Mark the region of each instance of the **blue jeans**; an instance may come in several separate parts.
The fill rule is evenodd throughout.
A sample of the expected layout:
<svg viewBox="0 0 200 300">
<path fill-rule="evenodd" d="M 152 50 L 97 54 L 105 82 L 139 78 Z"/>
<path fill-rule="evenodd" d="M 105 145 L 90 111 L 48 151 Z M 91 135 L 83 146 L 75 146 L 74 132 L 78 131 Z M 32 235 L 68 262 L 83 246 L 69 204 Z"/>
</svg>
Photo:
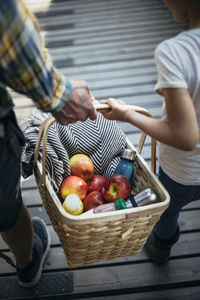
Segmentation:
<svg viewBox="0 0 200 300">
<path fill-rule="evenodd" d="M 159 179 L 165 187 L 168 192 L 170 196 L 170 202 L 169 206 L 165 212 L 161 216 L 159 220 L 154 227 L 154 231 L 159 238 L 166 240 L 172 239 L 175 235 L 178 229 L 178 219 L 180 211 L 183 207 L 193 201 L 200 200 L 200 186 L 189 186 L 180 184 L 174 181 L 164 173 L 164 171 L 159 167 L 159 173 L 158 177 Z"/>
</svg>

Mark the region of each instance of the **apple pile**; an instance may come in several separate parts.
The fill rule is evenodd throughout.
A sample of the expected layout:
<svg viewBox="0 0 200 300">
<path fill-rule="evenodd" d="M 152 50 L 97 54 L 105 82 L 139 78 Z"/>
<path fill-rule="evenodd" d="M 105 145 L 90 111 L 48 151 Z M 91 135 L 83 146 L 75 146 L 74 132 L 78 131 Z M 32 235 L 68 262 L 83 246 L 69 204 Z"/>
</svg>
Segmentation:
<svg viewBox="0 0 200 300">
<path fill-rule="evenodd" d="M 120 198 L 126 199 L 130 193 L 130 184 L 128 180 L 125 176 L 119 174 L 115 174 L 106 179 L 102 176 L 94 173 L 94 166 L 92 161 L 87 155 L 83 154 L 76 154 L 70 158 L 70 166 L 72 175 L 65 178 L 61 185 L 60 194 L 63 200 L 70 194 L 74 194 L 78 195 L 83 202 L 83 208 L 85 212 L 102 204 L 115 201 Z"/>
</svg>

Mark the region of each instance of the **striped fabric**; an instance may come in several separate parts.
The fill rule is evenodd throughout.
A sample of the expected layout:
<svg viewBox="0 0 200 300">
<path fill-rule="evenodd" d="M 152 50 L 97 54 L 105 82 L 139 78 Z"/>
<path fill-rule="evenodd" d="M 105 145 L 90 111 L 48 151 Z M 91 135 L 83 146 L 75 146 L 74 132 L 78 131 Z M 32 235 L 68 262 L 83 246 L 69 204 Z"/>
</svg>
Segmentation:
<svg viewBox="0 0 200 300">
<path fill-rule="evenodd" d="M 63 179 L 71 174 L 69 163 L 69 158 L 75 154 L 80 153 L 87 154 L 92 160 L 94 164 L 94 173 L 102 175 L 106 178 L 110 176 L 114 171 L 120 159 L 120 154 L 125 147 L 126 143 L 126 137 L 123 131 L 119 127 L 115 121 L 110 121 L 105 119 L 99 112 L 98 114 L 97 120 L 93 121 L 88 119 L 84 122 L 78 122 L 65 126 L 55 123 L 49 128 L 47 150 L 47 169 L 52 179 L 52 184 L 57 192 L 63 180 Z M 36 143 L 40 126 L 45 119 L 49 116 L 49 114 L 36 112 L 24 122 L 22 129 L 26 138 L 26 144 L 23 151 L 22 157 L 23 175 L 25 178 L 32 173 L 32 162 Z"/>
<path fill-rule="evenodd" d="M 14 105 L 6 89 L 7 86 L 18 92 L 26 95 L 29 97 L 36 103 L 37 107 L 46 112 L 52 112 L 61 110 L 70 97 L 73 91 L 71 83 L 64 76 L 63 77 L 53 65 L 44 46 L 40 36 L 37 22 L 32 13 L 28 10 L 23 1 L 17 0 L 0 0 L 0 108 L 8 109 Z"/>
</svg>

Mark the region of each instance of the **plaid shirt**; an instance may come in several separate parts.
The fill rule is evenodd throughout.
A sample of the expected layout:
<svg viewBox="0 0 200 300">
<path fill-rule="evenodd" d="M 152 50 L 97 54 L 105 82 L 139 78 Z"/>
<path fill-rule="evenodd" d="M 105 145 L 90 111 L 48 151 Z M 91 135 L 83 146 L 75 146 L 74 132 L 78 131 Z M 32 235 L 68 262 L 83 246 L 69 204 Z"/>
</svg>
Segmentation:
<svg viewBox="0 0 200 300">
<path fill-rule="evenodd" d="M 7 86 L 18 92 L 26 95 L 34 101 L 38 108 L 46 112 L 53 112 L 60 111 L 65 104 L 69 99 L 73 91 L 72 85 L 65 77 L 61 75 L 51 62 L 42 41 L 39 31 L 39 26 L 33 14 L 26 7 L 22 0 L 0 0 L 0 116 L 2 111 L 4 112 L 14 106 L 11 97 L 7 90 Z"/>
</svg>

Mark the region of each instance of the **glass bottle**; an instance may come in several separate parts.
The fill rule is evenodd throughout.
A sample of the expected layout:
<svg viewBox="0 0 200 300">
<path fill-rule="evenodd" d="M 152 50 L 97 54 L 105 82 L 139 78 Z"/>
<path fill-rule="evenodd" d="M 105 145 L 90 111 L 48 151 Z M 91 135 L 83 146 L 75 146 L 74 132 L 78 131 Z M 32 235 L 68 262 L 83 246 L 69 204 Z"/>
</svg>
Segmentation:
<svg viewBox="0 0 200 300">
<path fill-rule="evenodd" d="M 117 166 L 114 172 L 114 174 L 120 174 L 126 177 L 129 181 L 131 187 L 131 189 L 133 184 L 134 166 L 134 160 L 136 156 L 136 152 L 132 150 L 128 149 L 124 149 L 121 155 L 120 161 Z"/>
</svg>

